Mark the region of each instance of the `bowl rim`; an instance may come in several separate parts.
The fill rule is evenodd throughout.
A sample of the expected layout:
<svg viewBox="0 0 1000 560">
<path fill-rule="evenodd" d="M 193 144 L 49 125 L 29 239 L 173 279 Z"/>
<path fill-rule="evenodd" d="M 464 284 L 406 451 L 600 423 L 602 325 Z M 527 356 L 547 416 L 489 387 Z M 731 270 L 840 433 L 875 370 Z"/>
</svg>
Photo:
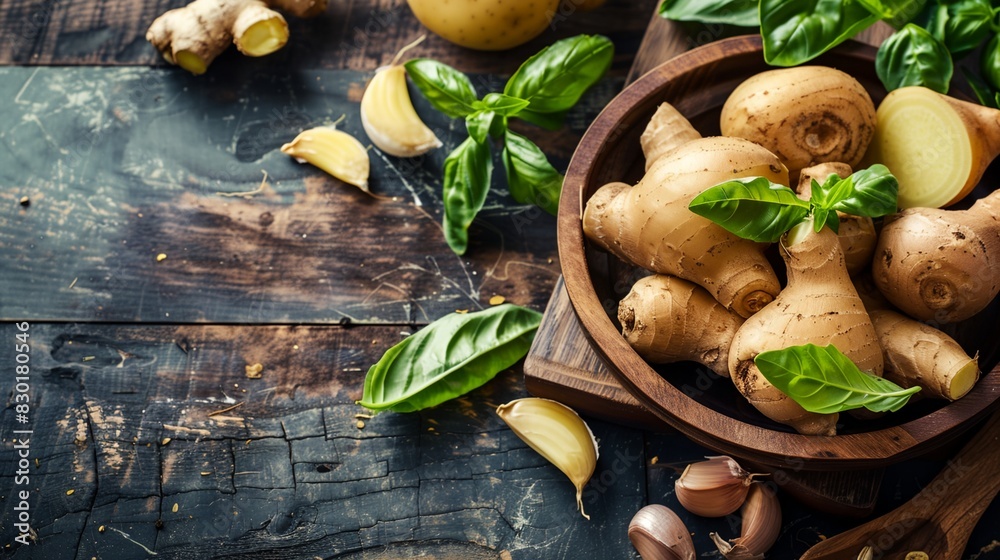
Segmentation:
<svg viewBox="0 0 1000 560">
<path fill-rule="evenodd" d="M 969 394 L 919 418 L 878 430 L 829 436 L 810 436 L 775 430 L 733 418 L 696 401 L 662 377 L 629 346 L 603 308 L 593 284 L 587 258 L 587 242 L 582 227 L 584 194 L 596 156 L 606 151 L 620 133 L 618 123 L 629 120 L 650 95 L 655 95 L 672 82 L 696 70 L 705 63 L 733 56 L 744 56 L 763 52 L 760 35 L 744 35 L 715 41 L 680 54 L 647 72 L 614 97 L 588 127 L 568 165 L 557 215 L 557 238 L 558 252 L 566 289 L 576 316 L 594 350 L 631 395 L 666 423 L 707 448 L 771 467 L 812 470 L 856 469 L 882 467 L 929 452 L 954 438 L 1000 405 L 1000 364 L 983 375 Z M 834 55 L 874 61 L 876 48 L 850 39 L 833 50 Z M 597 147 L 585 153 L 584 146 Z"/>
</svg>

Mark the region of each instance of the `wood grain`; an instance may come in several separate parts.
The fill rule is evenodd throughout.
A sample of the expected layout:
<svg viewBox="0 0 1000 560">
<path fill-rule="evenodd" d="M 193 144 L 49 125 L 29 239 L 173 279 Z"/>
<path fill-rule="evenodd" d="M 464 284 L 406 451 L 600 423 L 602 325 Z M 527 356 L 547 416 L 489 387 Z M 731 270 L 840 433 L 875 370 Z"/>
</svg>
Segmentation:
<svg viewBox="0 0 1000 560">
<path fill-rule="evenodd" d="M 493 412 L 497 405 L 525 395 L 518 373 L 509 370 L 470 394 L 422 413 L 357 417 L 367 411 L 355 404 L 366 368 L 404 335 L 398 327 L 31 324 L 30 422 L 17 424 L 12 406 L 2 410 L 0 489 L 6 507 L 15 491 L 26 490 L 37 541 L 12 557 L 53 558 L 148 558 L 147 550 L 167 558 L 215 558 L 252 554 L 261 558 L 361 557 L 366 553 L 484 558 L 581 558 L 598 549 L 614 551 L 607 558 L 630 558 L 627 522 L 644 499 L 643 434 L 593 420 L 591 426 L 604 443 L 594 483 L 583 497 L 592 522 L 578 514 L 571 482 L 512 433 Z M 28 483 L 15 482 L 17 428 L 30 429 Z M 0 508 L 0 539 L 13 544 L 13 506 Z M 0 346 L 0 363 L 13 364 L 13 343 Z M 0 377 L 1 393 L 14 393 L 13 375 Z M 14 341 L 15 326 L 0 324 L 1 339 Z M 246 365 L 261 363 L 260 378 L 247 378 Z"/>
</svg>

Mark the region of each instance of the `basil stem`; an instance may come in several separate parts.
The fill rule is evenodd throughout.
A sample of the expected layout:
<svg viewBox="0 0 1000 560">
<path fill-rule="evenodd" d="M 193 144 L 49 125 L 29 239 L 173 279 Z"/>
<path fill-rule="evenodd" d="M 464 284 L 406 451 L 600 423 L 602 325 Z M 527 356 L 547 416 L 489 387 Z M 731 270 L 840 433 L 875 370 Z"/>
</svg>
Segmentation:
<svg viewBox="0 0 1000 560">
<path fill-rule="evenodd" d="M 948 92 L 954 68 L 952 58 L 946 47 L 925 29 L 914 24 L 908 24 L 883 42 L 876 55 L 876 72 L 886 89 L 891 90 L 908 86 L 923 86 L 941 93 Z"/>
<path fill-rule="evenodd" d="M 563 177 L 548 161 L 544 153 L 532 142 L 527 137 L 506 129 L 504 136 L 504 146 L 502 158 L 511 195 L 517 201 L 524 204 L 535 204 L 554 216 L 557 212 Z"/>
<path fill-rule="evenodd" d="M 873 412 L 897 411 L 908 402 L 910 396 L 921 389 L 917 386 L 905 389 L 890 381 L 860 370 L 851 360 L 832 345 L 822 347 L 812 344 L 807 344 L 783 349 L 763 352 L 757 355 L 754 361 L 761 374 L 773 385 L 808 411 L 823 414 L 831 414 L 864 407 Z"/>
<path fill-rule="evenodd" d="M 523 63 L 507 82 L 503 94 L 529 101 L 526 113 L 518 116 L 532 123 L 535 114 L 556 114 L 564 112 L 573 107 L 584 93 L 602 77 L 611 65 L 614 50 L 613 43 L 606 37 L 594 35 L 579 35 L 558 41 L 543 49 Z"/>
<path fill-rule="evenodd" d="M 878 21 L 881 16 L 872 13 L 862 4 L 854 0 L 759 0 L 761 34 L 763 41 L 764 58 L 770 64 L 778 66 L 794 66 L 810 60 L 858 33 Z"/>
<path fill-rule="evenodd" d="M 758 9 L 758 0 L 666 0 L 660 5 L 659 14 L 665 18 L 680 21 L 697 21 L 707 23 L 727 24 L 748 27 L 755 27 L 759 26 Z"/>
<path fill-rule="evenodd" d="M 476 312 L 464 314 L 454 313 L 438 319 L 392 347 L 367 371 L 362 397 L 358 404 L 374 411 L 412 412 L 431 407 L 464 394 L 484 384 L 500 372 L 516 364 L 528 351 L 541 320 L 541 313 L 508 303 Z"/>
<path fill-rule="evenodd" d="M 483 206 L 489 190 L 493 164 L 488 144 L 478 142 L 471 136 L 449 154 L 444 163 L 443 195 L 444 209 L 443 228 L 446 241 L 456 254 L 464 254 L 468 245 L 468 229 L 475 217 Z"/>
<path fill-rule="evenodd" d="M 467 116 L 475 111 L 474 104 L 477 100 L 475 89 L 468 77 L 463 73 L 447 65 L 431 59 L 413 59 L 404 64 L 407 73 L 424 96 L 432 105 L 437 110 L 453 118 L 459 118 Z"/>
</svg>

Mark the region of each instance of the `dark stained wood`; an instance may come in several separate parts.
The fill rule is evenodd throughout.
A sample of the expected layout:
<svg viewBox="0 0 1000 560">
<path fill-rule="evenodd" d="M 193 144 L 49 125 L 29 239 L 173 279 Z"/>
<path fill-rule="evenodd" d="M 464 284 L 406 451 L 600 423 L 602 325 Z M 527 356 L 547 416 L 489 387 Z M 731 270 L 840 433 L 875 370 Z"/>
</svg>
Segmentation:
<svg viewBox="0 0 1000 560">
<path fill-rule="evenodd" d="M 169 558 L 210 558 L 251 553 L 264 558 L 356 555 L 377 550 L 405 555 L 434 554 L 442 558 L 583 558 L 592 550 L 609 550 L 608 558 L 631 558 L 625 527 L 645 499 L 643 434 L 594 420 L 589 421 L 603 448 L 595 477 L 583 497 L 591 522 L 577 513 L 573 488 L 564 475 L 510 432 L 494 412 L 496 405 L 525 395 L 519 374 L 510 370 L 466 396 L 418 414 L 387 414 L 358 418 L 367 411 L 355 404 L 366 368 L 405 334 L 399 327 L 172 325 L 168 326 L 31 324 L 30 422 L 20 425 L 11 406 L 2 411 L 0 546 L 14 544 L 12 495 L 26 489 L 37 540 L 30 548 L 0 547 L 0 557 L 65 558 L 147 558 L 146 549 Z M 29 429 L 29 482 L 14 482 L 16 429 Z M 14 343 L 0 346 L 0 363 L 14 364 Z M 18 329 L 10 323 L 0 325 L 0 340 L 12 341 Z M 0 377 L 0 393 L 15 392 L 13 374 Z M 246 365 L 263 365 L 258 379 L 247 378 Z"/>
<path fill-rule="evenodd" d="M 557 39 L 581 33 L 605 33 L 619 44 L 618 69 L 627 69 L 642 37 L 648 15 L 656 4 L 656 0 L 611 0 L 599 10 L 579 13 L 566 3 L 553 17 L 553 24 L 537 38 L 500 56 L 455 46 L 432 34 L 418 22 L 404 0 L 330 0 L 326 12 L 318 17 L 305 20 L 289 17 L 290 42 L 280 51 L 256 60 L 246 59 L 230 49 L 213 64 L 217 66 L 233 65 L 264 71 L 289 67 L 369 71 L 390 62 L 398 50 L 424 33 L 429 38 L 410 53 L 416 57 L 430 57 L 458 65 L 463 71 L 488 74 L 511 74 L 525 58 Z M 0 33 L 4 46 L 0 51 L 0 64 L 76 65 L 81 64 L 167 66 L 158 53 L 145 39 L 145 31 L 153 20 L 164 11 L 186 5 L 189 0 L 160 0 L 139 3 L 126 0 L 110 0 L 102 2 L 56 2 L 52 0 L 10 0 L 0 15 Z"/>
</svg>

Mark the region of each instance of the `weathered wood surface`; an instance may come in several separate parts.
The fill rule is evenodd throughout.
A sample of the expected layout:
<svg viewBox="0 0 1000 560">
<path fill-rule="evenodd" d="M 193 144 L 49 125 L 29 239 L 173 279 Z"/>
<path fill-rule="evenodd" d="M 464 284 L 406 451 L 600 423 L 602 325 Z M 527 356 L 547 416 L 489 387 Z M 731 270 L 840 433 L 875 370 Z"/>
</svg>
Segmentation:
<svg viewBox="0 0 1000 560">
<path fill-rule="evenodd" d="M 470 395 L 418 414 L 381 414 L 358 425 L 360 381 L 371 362 L 403 335 L 398 327 L 166 326 L 40 324 L 31 326 L 31 400 L 28 424 L 18 423 L 12 406 L 2 411 L 1 542 L 3 558 L 145 558 L 153 552 L 167 558 L 241 557 L 251 553 L 260 558 L 363 557 L 435 551 L 441 558 L 584 558 L 590 550 L 607 550 L 607 558 L 631 558 L 626 532 L 627 522 L 645 499 L 643 433 L 599 422 L 591 423 L 603 446 L 596 474 L 584 497 L 589 523 L 576 512 L 572 483 L 512 433 L 493 411 L 498 404 L 525 395 L 519 373 L 510 370 Z M 26 489 L 37 540 L 27 548 L 13 544 L 14 496 Z M 17 429 L 30 429 L 29 482 L 17 482 L 12 443 Z M 13 364 L 13 343 L 0 346 L 0 363 Z M 18 331 L 12 323 L 0 326 L 0 340 L 12 341 Z M 2 395 L 15 393 L 13 377 L 0 377 Z M 248 379 L 245 367 L 259 362 L 263 367 L 259 379 Z"/>
<path fill-rule="evenodd" d="M 57 2 L 50 0 L 6 0 L 0 14 L 0 64 L 55 65 L 167 65 L 144 37 L 149 24 L 162 12 L 188 4 L 188 0 L 158 0 L 147 2 L 128 0 L 108 0 L 100 2 Z M 404 0 L 330 0 L 327 11 L 313 20 L 289 18 L 290 40 L 282 50 L 253 62 L 252 67 L 265 70 L 288 68 L 372 70 L 391 61 L 397 50 L 427 32 L 415 18 Z M 423 44 L 409 52 L 414 56 L 428 56 L 457 64 L 463 71 L 494 74 L 510 74 L 528 56 L 557 39 L 581 33 L 604 33 L 620 45 L 618 61 L 628 68 L 657 0 L 611 0 L 600 10 L 585 12 L 574 10 L 569 3 L 556 11 L 549 29 L 531 42 L 501 54 L 475 51 L 454 46 L 431 34 Z M 245 64 L 231 48 L 213 64 L 219 67 Z"/>
</svg>

